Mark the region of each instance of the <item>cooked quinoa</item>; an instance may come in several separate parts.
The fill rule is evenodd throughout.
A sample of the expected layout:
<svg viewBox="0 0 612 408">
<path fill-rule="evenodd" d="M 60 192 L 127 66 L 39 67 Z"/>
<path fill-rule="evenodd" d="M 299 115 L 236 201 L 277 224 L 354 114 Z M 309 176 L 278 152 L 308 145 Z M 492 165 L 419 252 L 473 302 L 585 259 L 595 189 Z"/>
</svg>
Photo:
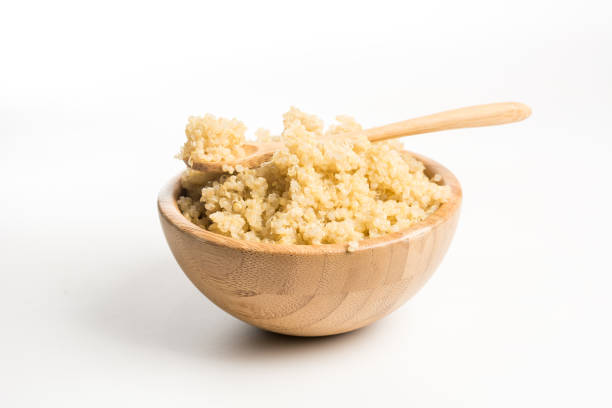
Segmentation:
<svg viewBox="0 0 612 408">
<path fill-rule="evenodd" d="M 193 116 L 189 118 L 185 131 L 187 139 L 180 152 L 177 157 L 185 161 L 191 165 L 194 162 L 210 161 L 231 160 L 236 158 L 244 154 L 244 150 L 242 146 L 245 141 L 245 134 L 246 128 L 243 123 L 235 119 L 216 118 L 215 115 L 207 114 L 202 117 Z"/>
<path fill-rule="evenodd" d="M 427 178 L 423 163 L 401 151 L 399 145 L 388 142 L 370 143 L 362 134 L 349 139 L 340 135 L 361 130 L 361 126 L 348 116 L 337 116 L 338 123 L 324 131 L 323 123 L 317 116 L 305 114 L 294 107 L 283 116 L 284 129 L 281 138 L 285 146 L 275 153 L 271 161 L 253 169 L 229 168 L 230 172 L 211 179 L 211 175 L 189 169 L 181 177 L 183 193 L 178 200 L 179 208 L 187 219 L 205 229 L 238 239 L 285 244 L 321 244 L 344 243 L 350 252 L 358 248 L 358 241 L 402 230 L 414 223 L 423 220 L 450 197 L 449 187 L 437 184 L 439 177 Z M 189 130 L 187 134 L 189 146 L 198 146 L 192 150 L 183 149 L 183 154 L 189 150 L 188 159 L 202 160 L 206 157 L 220 158 L 221 150 L 211 151 L 209 143 L 215 143 L 235 155 L 240 150 L 231 143 L 244 143 L 244 125 L 237 121 L 229 121 L 206 115 L 207 124 L 197 125 L 200 133 Z M 269 138 L 269 132 L 259 130 L 259 138 Z M 187 129 L 196 127 L 193 117 Z"/>
</svg>

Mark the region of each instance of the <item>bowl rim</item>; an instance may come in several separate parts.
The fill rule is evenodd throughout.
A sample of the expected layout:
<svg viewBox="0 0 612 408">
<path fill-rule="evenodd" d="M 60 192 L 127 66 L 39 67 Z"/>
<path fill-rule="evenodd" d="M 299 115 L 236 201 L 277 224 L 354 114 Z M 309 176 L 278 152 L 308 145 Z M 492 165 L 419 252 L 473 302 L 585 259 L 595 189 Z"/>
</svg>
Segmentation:
<svg viewBox="0 0 612 408">
<path fill-rule="evenodd" d="M 462 197 L 462 190 L 459 182 L 452 172 L 434 160 L 413 152 L 402 150 L 402 152 L 410 155 L 424 163 L 427 171 L 441 176 L 443 184 L 450 186 L 451 198 L 425 219 L 401 231 L 395 232 L 374 238 L 370 238 L 359 241 L 359 246 L 352 252 L 347 252 L 347 244 L 318 244 L 314 245 L 284 244 L 257 242 L 238 239 L 211 232 L 202 228 L 185 218 L 178 208 L 177 199 L 181 190 L 180 179 L 182 172 L 176 175 L 163 186 L 158 195 L 158 207 L 159 215 L 175 228 L 197 240 L 212 245 L 233 248 L 239 250 L 272 254 L 305 255 L 338 254 L 338 253 L 355 254 L 381 246 L 410 239 L 427 233 L 437 226 L 451 219 L 460 209 Z"/>
</svg>

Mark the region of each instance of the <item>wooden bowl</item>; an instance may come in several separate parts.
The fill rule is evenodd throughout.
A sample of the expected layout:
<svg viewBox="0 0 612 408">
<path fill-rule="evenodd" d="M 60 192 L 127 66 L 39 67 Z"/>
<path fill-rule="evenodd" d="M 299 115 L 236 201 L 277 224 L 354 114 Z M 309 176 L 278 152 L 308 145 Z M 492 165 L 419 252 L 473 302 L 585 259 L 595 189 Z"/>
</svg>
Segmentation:
<svg viewBox="0 0 612 408">
<path fill-rule="evenodd" d="M 296 336 L 317 336 L 337 334 L 361 328 L 392 312 L 415 294 L 434 272 L 446 252 L 454 233 L 458 220 L 462 194 L 459 182 L 450 171 L 430 159 L 411 153 L 425 164 L 427 174 L 439 174 L 442 178 L 441 184 L 449 185 L 452 192 L 451 199 L 425 220 L 404 231 L 373 239 L 363 240 L 355 252 L 347 253 L 345 244 L 318 245 L 285 245 L 260 243 L 234 239 L 205 230 L 188 221 L 179 210 L 176 201 L 181 191 L 180 176 L 176 176 L 161 190 L 158 200 L 158 208 L 162 227 L 169 246 L 181 268 L 197 288 L 220 308 L 239 319 L 265 330 Z"/>
</svg>

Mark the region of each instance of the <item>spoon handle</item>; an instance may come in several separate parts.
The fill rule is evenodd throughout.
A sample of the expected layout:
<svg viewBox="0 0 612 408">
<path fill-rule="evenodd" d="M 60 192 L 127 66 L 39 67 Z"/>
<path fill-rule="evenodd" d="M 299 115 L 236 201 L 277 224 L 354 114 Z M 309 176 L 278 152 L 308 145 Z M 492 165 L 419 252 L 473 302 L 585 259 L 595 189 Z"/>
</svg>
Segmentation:
<svg viewBox="0 0 612 408">
<path fill-rule="evenodd" d="M 374 142 L 389 139 L 444 130 L 498 125 L 521 121 L 530 116 L 531 110 L 527 105 L 516 102 L 506 102 L 472 106 L 438 113 L 365 130 L 364 132 L 370 141 Z"/>
</svg>

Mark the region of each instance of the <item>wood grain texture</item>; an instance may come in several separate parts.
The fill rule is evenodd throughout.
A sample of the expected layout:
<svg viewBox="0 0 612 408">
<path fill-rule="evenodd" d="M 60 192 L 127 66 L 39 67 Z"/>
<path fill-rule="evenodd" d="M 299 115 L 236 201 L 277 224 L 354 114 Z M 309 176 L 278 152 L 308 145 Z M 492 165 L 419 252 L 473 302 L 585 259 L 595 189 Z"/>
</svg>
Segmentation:
<svg viewBox="0 0 612 408">
<path fill-rule="evenodd" d="M 443 184 L 451 186 L 452 198 L 425 220 L 404 231 L 378 238 L 361 241 L 358 249 L 352 253 L 346 252 L 346 245 L 281 245 L 252 242 L 230 238 L 203 229 L 189 222 L 179 211 L 176 201 L 181 190 L 178 176 L 172 179 L 159 193 L 158 206 L 162 228 L 172 252 L 181 268 L 197 288 L 219 307 L 239 319 L 265 330 L 297 336 L 321 336 L 347 332 L 366 326 L 393 311 L 416 293 L 431 276 L 441 261 L 450 243 L 458 221 L 462 194 L 458 181 L 450 171 L 432 160 L 412 154 L 425 163 L 428 174 L 441 174 Z"/>
</svg>

